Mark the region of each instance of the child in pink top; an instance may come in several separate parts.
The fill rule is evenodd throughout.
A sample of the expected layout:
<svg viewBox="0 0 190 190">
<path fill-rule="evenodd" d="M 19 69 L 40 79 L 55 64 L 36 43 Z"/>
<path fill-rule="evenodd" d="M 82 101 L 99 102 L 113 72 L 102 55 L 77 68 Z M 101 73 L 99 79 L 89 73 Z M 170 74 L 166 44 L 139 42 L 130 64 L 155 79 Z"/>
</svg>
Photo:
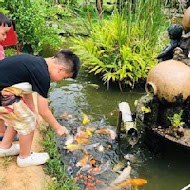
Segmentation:
<svg viewBox="0 0 190 190">
<path fill-rule="evenodd" d="M 4 49 L 2 45 L 0 45 L 0 60 L 4 59 L 5 58 L 5 54 Z"/>
<path fill-rule="evenodd" d="M 11 28 L 12 24 L 12 22 L 2 13 L 0 13 L 0 60 L 4 59 L 5 57 L 4 49 L 2 45 L 1 46 L 1 42 L 2 42 L 6 39 L 7 35 L 7 34 Z M 3 120 L 1 118 L 0 120 L 0 140 L 2 140 L 2 138 L 5 132 L 5 125 Z"/>
</svg>

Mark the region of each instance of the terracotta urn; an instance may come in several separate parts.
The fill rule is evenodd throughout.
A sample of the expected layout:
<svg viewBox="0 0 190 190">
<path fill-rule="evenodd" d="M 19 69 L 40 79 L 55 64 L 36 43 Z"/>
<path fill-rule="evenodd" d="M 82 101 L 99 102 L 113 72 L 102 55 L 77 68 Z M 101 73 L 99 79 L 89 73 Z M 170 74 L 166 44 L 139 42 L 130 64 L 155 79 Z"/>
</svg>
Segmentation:
<svg viewBox="0 0 190 190">
<path fill-rule="evenodd" d="M 149 71 L 145 87 L 146 92 L 148 93 L 152 90 L 155 96 L 156 94 L 160 100 L 164 99 L 168 102 L 173 103 L 177 101 L 180 98 L 182 102 L 187 99 L 188 96 L 190 96 L 190 67 L 179 61 L 173 60 L 171 60 L 173 59 L 161 62 Z"/>
<path fill-rule="evenodd" d="M 188 7 L 185 12 L 183 17 L 182 22 L 183 29 L 187 32 L 189 31 L 190 27 L 190 7 Z"/>
</svg>

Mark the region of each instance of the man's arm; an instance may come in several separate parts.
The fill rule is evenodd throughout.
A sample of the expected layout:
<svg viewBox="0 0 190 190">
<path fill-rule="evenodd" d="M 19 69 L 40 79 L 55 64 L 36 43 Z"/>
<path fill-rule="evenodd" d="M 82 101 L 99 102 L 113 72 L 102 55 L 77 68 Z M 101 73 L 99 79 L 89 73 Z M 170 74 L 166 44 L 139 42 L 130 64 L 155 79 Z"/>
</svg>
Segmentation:
<svg viewBox="0 0 190 190">
<path fill-rule="evenodd" d="M 50 109 L 49 108 L 48 103 L 48 99 L 45 98 L 38 94 L 37 96 L 38 110 L 39 113 L 42 117 L 55 131 L 59 136 L 61 136 L 65 134 L 67 129 L 59 124 L 53 115 Z"/>
</svg>

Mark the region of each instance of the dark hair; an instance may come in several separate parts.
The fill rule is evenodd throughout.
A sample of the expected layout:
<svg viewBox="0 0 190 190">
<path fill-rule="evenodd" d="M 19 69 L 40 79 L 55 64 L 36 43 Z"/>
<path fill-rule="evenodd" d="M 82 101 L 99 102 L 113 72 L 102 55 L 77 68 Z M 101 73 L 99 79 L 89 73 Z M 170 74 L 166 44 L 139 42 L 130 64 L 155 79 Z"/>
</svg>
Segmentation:
<svg viewBox="0 0 190 190">
<path fill-rule="evenodd" d="M 4 26 L 5 27 L 6 26 L 11 27 L 12 23 L 8 18 L 7 16 L 0 12 L 0 26 Z"/>
<path fill-rule="evenodd" d="M 182 26 L 177 24 L 172 24 L 174 25 L 169 26 L 168 31 L 168 33 L 170 37 L 170 39 L 180 39 L 182 35 L 183 30 Z"/>
<path fill-rule="evenodd" d="M 59 63 L 61 62 L 62 63 L 67 67 L 67 71 L 70 72 L 74 73 L 73 74 L 72 78 L 75 79 L 77 77 L 80 67 L 80 60 L 78 56 L 71 51 L 69 50 L 62 50 L 60 51 L 53 57 L 57 58 Z"/>
</svg>

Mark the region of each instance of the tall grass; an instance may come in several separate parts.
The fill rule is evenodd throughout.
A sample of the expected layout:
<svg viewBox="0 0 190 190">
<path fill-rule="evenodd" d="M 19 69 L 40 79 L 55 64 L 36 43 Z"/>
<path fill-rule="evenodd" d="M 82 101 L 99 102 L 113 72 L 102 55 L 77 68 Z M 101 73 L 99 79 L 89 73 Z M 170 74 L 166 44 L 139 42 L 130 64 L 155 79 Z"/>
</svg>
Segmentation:
<svg viewBox="0 0 190 190">
<path fill-rule="evenodd" d="M 165 24 L 162 9 L 161 0 L 139 0 L 132 4 L 132 0 L 128 0 L 120 13 L 115 8 L 114 14 L 109 19 L 105 19 L 95 24 L 91 23 L 91 29 L 88 40 L 78 37 L 73 39 L 74 44 L 72 48 L 76 51 L 82 60 L 84 66 L 88 68 L 90 72 L 94 72 L 94 74 L 101 73 L 103 80 L 109 83 L 109 80 L 116 81 L 120 84 L 126 84 L 132 86 L 132 87 L 142 79 L 146 78 L 148 70 L 154 66 L 158 62 L 155 58 L 159 50 L 157 43 L 160 32 Z"/>
</svg>

